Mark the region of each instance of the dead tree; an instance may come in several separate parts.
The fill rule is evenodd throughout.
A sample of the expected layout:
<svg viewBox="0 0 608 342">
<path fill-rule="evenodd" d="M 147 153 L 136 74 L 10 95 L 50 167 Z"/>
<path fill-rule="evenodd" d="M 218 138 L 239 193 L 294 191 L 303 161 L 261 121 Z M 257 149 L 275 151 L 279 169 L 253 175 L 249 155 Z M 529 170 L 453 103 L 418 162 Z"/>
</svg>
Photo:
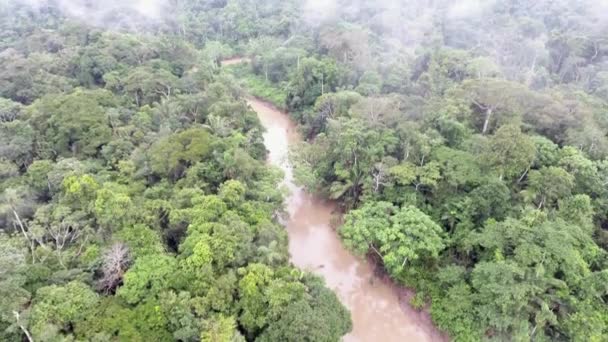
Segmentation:
<svg viewBox="0 0 608 342">
<path fill-rule="evenodd" d="M 128 247 L 124 244 L 119 242 L 112 245 L 103 255 L 103 263 L 102 268 L 103 276 L 99 281 L 99 288 L 106 293 L 113 293 L 116 288 L 122 283 L 123 276 L 130 264 L 130 255 Z"/>
</svg>

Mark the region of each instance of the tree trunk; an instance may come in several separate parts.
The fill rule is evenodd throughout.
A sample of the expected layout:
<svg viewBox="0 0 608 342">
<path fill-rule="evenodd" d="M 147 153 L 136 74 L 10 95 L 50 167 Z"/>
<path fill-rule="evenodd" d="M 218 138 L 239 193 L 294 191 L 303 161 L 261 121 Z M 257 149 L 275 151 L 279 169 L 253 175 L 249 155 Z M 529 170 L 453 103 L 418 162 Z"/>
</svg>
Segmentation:
<svg viewBox="0 0 608 342">
<path fill-rule="evenodd" d="M 31 342 L 33 342 L 33 338 L 32 338 L 30 333 L 29 332 L 25 327 L 25 326 L 20 323 L 20 315 L 17 311 L 13 311 L 13 314 L 16 320 L 19 327 L 23 332 L 26 336 L 28 341 Z"/>
<path fill-rule="evenodd" d="M 537 209 L 539 209 L 540 210 L 543 206 L 545 202 L 546 198 L 547 197 L 543 196 L 540 203 L 539 204 Z"/>
<path fill-rule="evenodd" d="M 524 172 L 520 177 L 517 182 L 518 184 L 522 181 L 529 171 L 530 170 L 530 166 L 528 166 Z"/>
<path fill-rule="evenodd" d="M 21 232 L 29 245 L 32 258 L 32 263 L 35 263 L 34 245 L 34 241 L 29 237 L 21 220 L 18 214 L 14 208 L 12 210 L 15 217 L 20 228 Z"/>
<path fill-rule="evenodd" d="M 491 108 L 487 108 L 486 113 L 486 115 L 482 131 L 482 133 L 484 136 L 487 132 L 490 120 L 493 113 L 493 109 Z"/>
<path fill-rule="evenodd" d="M 321 90 L 322 94 L 321 95 L 325 94 L 324 93 L 324 74 L 322 74 L 321 83 Z"/>
<path fill-rule="evenodd" d="M 369 244 L 370 248 L 379 256 L 380 256 L 381 259 L 383 259 L 383 255 L 372 245 L 374 244 Z"/>
</svg>

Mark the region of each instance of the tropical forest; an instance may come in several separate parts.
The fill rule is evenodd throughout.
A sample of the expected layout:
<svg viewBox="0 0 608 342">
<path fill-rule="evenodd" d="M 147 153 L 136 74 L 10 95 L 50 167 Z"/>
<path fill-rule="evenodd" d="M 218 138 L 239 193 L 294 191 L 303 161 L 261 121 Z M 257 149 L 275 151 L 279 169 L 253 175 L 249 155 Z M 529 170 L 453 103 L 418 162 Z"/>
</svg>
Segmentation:
<svg viewBox="0 0 608 342">
<path fill-rule="evenodd" d="M 608 341 L 608 0 L 0 0 L 0 341 L 31 342 L 165 342 L 297 342 L 490 341 L 495 342 Z"/>
</svg>

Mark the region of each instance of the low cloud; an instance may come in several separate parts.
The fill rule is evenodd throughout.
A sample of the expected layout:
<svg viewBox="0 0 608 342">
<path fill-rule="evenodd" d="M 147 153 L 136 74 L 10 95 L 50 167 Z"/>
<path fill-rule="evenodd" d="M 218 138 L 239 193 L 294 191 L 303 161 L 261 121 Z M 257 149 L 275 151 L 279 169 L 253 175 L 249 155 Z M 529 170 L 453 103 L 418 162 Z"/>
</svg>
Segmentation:
<svg viewBox="0 0 608 342">
<path fill-rule="evenodd" d="M 464 19 L 478 17 L 493 7 L 495 2 L 494 0 L 460 0 L 452 3 L 449 7 L 447 13 L 448 18 L 453 19 Z"/>
<path fill-rule="evenodd" d="M 109 27 L 113 26 L 128 27 L 135 27 L 163 19 L 164 14 L 169 7 L 168 0 L 73 0 L 12 0 L 15 2 L 27 5 L 35 10 L 39 10 L 50 7 L 59 9 L 65 16 L 96 26 Z"/>
<path fill-rule="evenodd" d="M 308 23 L 313 25 L 317 25 L 331 19 L 335 18 L 339 13 L 339 8 L 338 4 L 336 0 L 306 0 L 303 6 L 304 16 Z"/>
</svg>

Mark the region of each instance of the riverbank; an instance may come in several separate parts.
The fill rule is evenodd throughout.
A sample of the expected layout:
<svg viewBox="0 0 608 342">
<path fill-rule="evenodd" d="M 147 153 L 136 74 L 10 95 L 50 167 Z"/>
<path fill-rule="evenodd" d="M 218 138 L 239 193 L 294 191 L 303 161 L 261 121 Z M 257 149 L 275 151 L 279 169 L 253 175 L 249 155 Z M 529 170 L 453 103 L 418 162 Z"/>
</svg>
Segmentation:
<svg viewBox="0 0 608 342">
<path fill-rule="evenodd" d="M 428 312 L 415 310 L 408 304 L 413 292 L 399 287 L 386 277 L 377 273 L 373 264 L 364 259 L 354 256 L 343 245 L 337 233 L 331 225 L 332 218 L 339 211 L 333 203 L 307 193 L 294 183 L 292 166 L 288 158 L 289 147 L 300 141 L 296 126 L 286 113 L 277 109 L 267 102 L 250 97 L 248 103 L 257 114 L 266 130 L 264 142 L 269 152 L 268 162 L 282 169 L 286 175 L 283 184 L 291 192 L 285 201 L 289 218 L 284 222 L 289 236 L 289 250 L 292 263 L 298 267 L 322 276 L 325 280 L 328 287 L 335 291 L 342 303 L 350 310 L 353 321 L 353 331 L 344 337 L 345 341 L 446 341 L 449 339 L 433 326 Z"/>
<path fill-rule="evenodd" d="M 221 62 L 222 66 L 226 66 L 233 76 L 242 82 L 248 93 L 257 98 L 263 99 L 271 104 L 275 107 L 281 110 L 287 110 L 285 105 L 287 96 L 286 92 L 278 88 L 269 81 L 252 73 L 247 64 L 251 61 L 248 59 L 236 59 L 236 58 Z"/>
</svg>

